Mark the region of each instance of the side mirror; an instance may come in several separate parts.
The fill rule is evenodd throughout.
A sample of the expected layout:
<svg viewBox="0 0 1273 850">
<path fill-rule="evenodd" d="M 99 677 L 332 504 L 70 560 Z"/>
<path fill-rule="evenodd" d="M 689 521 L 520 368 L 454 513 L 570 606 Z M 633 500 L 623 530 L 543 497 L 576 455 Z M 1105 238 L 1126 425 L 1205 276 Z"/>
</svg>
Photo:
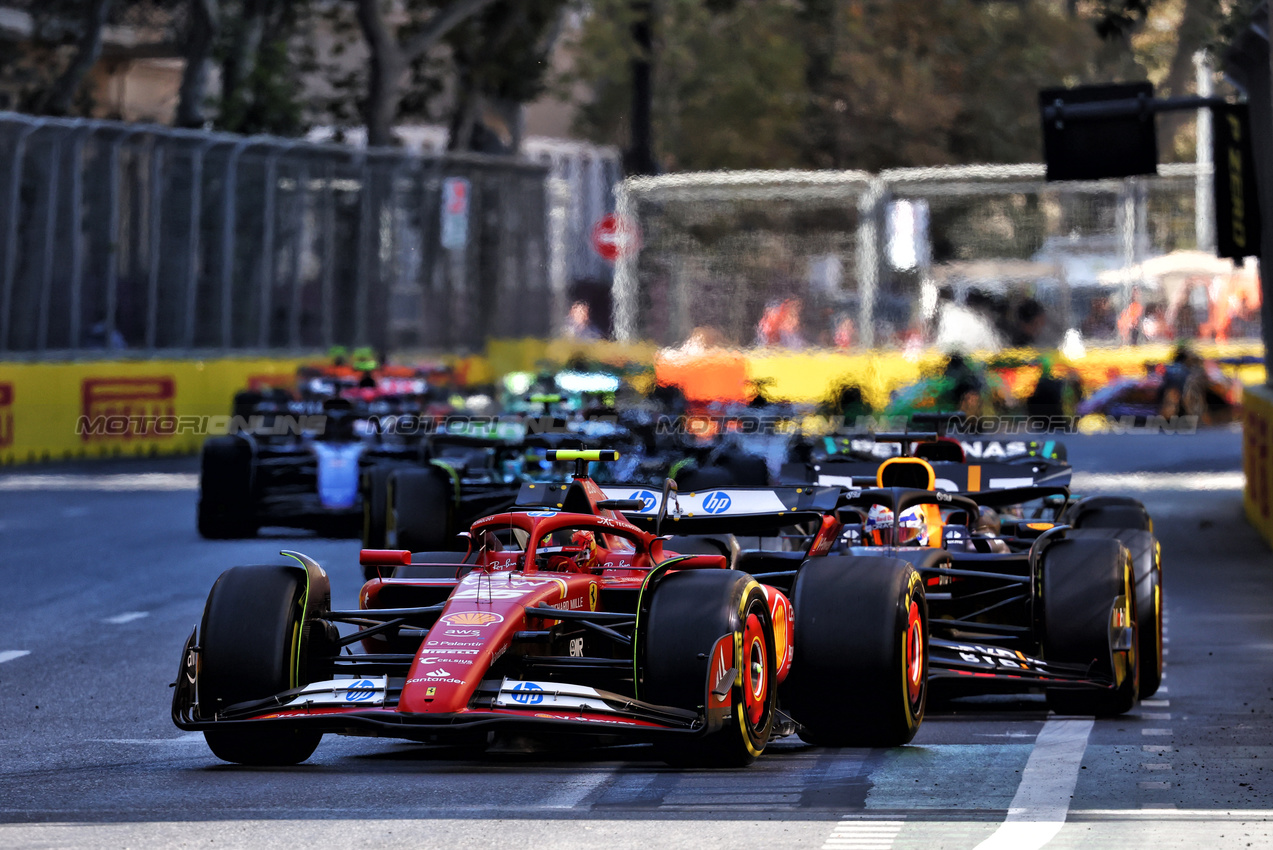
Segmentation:
<svg viewBox="0 0 1273 850">
<path fill-rule="evenodd" d="M 630 511 L 635 512 L 641 511 L 645 505 L 644 500 L 640 499 L 608 499 L 597 502 L 596 506 L 600 509 L 624 512 Z"/>
<path fill-rule="evenodd" d="M 867 519 L 867 512 L 855 507 L 841 507 L 836 510 L 836 518 L 842 524 L 864 524 Z"/>
<path fill-rule="evenodd" d="M 670 499 L 672 495 L 678 492 L 677 483 L 671 478 L 666 478 L 664 483 L 661 500 L 658 513 L 656 518 L 655 529 L 656 535 L 660 534 L 661 524 L 667 515 Z"/>
</svg>

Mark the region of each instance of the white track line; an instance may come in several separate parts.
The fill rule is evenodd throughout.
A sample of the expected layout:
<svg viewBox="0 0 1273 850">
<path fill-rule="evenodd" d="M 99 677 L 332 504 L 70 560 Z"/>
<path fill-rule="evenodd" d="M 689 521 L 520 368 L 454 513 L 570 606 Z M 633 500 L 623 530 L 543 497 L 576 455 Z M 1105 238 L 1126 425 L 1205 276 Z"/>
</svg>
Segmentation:
<svg viewBox="0 0 1273 850">
<path fill-rule="evenodd" d="M 138 474 L 97 475 L 15 474 L 0 476 L 0 491 L 194 491 L 198 489 L 198 475 L 194 473 L 142 473 Z"/>
<path fill-rule="evenodd" d="M 0 651 L 0 663 L 6 662 L 20 658 L 30 654 L 30 651 L 24 650 L 10 650 L 6 651 Z"/>
<path fill-rule="evenodd" d="M 134 611 L 125 613 L 104 619 L 103 622 L 111 624 L 125 624 L 143 618 L 148 617 L 148 612 L 140 611 Z"/>
<path fill-rule="evenodd" d="M 1140 491 L 1193 491 L 1242 490 L 1246 484 L 1243 472 L 1186 473 L 1150 472 L 1111 474 L 1075 472 L 1072 476 L 1071 488 L 1077 491 L 1099 490 Z"/>
<path fill-rule="evenodd" d="M 903 821 L 882 821 L 847 819 L 841 821 L 834 829 L 823 845 L 823 850 L 839 850 L 839 848 L 857 848 L 857 850 L 890 850 L 904 823 Z"/>
<path fill-rule="evenodd" d="M 1094 721 L 1090 719 L 1048 720 L 1039 734 L 1023 772 L 1021 782 L 1004 822 L 991 836 L 977 846 L 976 850 L 1037 850 L 1053 839 L 1064 825 L 1073 793 L 1076 787 L 1080 765 Z"/>
<path fill-rule="evenodd" d="M 580 805 L 589 795 L 613 778 L 616 770 L 610 769 L 590 771 L 563 779 L 555 783 L 558 790 L 543 803 L 545 809 L 573 809 Z"/>
</svg>

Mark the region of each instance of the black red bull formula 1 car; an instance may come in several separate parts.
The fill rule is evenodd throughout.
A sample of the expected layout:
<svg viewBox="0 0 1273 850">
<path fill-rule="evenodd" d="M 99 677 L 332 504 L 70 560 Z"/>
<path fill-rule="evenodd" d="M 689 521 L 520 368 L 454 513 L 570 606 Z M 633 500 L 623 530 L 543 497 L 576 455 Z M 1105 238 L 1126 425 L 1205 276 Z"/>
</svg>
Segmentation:
<svg viewBox="0 0 1273 850">
<path fill-rule="evenodd" d="M 1123 713 L 1160 686 L 1162 663 L 1161 557 L 1148 514 L 1138 501 L 1120 497 L 1096 497 L 1072 501 L 1067 487 L 1052 482 L 962 493 L 940 489 L 934 463 L 911 456 L 884 461 L 876 471 L 876 488 L 846 489 L 841 513 L 858 513 L 858 523 L 845 523 L 847 550 L 857 557 L 886 555 L 910 561 L 925 580 L 931 617 L 929 677 L 970 691 L 1044 689 L 1050 706 L 1060 713 L 1108 715 Z"/>
<path fill-rule="evenodd" d="M 220 575 L 182 652 L 171 713 L 178 728 L 202 731 L 214 755 L 229 762 L 287 765 L 308 759 L 326 733 L 398 737 L 418 741 L 483 740 L 492 733 L 651 741 L 671 764 L 742 765 L 758 757 L 772 737 L 797 731 L 808 740 L 827 745 L 890 746 L 908 743 L 922 722 L 927 691 L 927 610 L 921 577 L 901 559 L 828 556 L 842 529 L 834 509 L 841 488 L 804 487 L 691 493 L 678 500 L 673 482 L 665 482 L 652 512 L 645 498 L 614 498 L 585 476 L 588 462 L 615 459 L 615 451 L 556 451 L 551 459 L 580 464 L 569 485 L 524 484 L 519 508 L 480 519 L 468 531 L 468 552 L 420 553 L 363 549 L 361 562 L 382 572 L 362 587 L 357 609 L 332 609 L 327 574 L 313 559 L 289 551 L 295 566 L 236 567 Z M 696 512 L 711 523 L 745 524 L 752 534 L 774 534 L 795 522 L 817 529 L 795 557 L 757 561 L 754 575 L 723 554 L 695 552 L 704 539 L 658 535 Z"/>
</svg>

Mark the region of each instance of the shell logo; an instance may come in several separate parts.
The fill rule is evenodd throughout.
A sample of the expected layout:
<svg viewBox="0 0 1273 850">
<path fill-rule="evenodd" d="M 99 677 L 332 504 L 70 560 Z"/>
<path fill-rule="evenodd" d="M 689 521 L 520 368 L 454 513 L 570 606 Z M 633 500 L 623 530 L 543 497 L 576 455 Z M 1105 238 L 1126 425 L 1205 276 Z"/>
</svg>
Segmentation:
<svg viewBox="0 0 1273 850">
<path fill-rule="evenodd" d="M 1049 529 L 1054 527 L 1054 523 L 1028 523 L 1027 527 L 1032 530 L 1038 530 L 1040 531 Z"/>
<path fill-rule="evenodd" d="M 504 617 L 496 613 L 480 611 L 465 611 L 446 615 L 439 619 L 444 625 L 459 626 L 484 626 L 504 622 Z"/>
</svg>

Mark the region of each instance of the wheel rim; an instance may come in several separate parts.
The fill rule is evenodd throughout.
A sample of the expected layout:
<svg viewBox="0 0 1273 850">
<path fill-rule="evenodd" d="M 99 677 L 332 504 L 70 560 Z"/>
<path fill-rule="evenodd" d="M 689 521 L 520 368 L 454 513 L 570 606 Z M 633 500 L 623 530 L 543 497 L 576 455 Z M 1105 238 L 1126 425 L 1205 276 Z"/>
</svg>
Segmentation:
<svg viewBox="0 0 1273 850">
<path fill-rule="evenodd" d="M 924 684 L 925 675 L 923 629 L 923 625 L 917 601 L 912 599 L 909 606 L 907 632 L 905 641 L 907 690 L 911 706 L 914 710 L 918 705 Z"/>
<path fill-rule="evenodd" d="M 747 617 L 744 633 L 744 663 L 743 692 L 745 709 L 749 723 L 754 727 L 759 726 L 764 718 L 769 685 L 768 668 L 768 654 L 763 627 L 759 616 L 751 612 Z"/>
</svg>

